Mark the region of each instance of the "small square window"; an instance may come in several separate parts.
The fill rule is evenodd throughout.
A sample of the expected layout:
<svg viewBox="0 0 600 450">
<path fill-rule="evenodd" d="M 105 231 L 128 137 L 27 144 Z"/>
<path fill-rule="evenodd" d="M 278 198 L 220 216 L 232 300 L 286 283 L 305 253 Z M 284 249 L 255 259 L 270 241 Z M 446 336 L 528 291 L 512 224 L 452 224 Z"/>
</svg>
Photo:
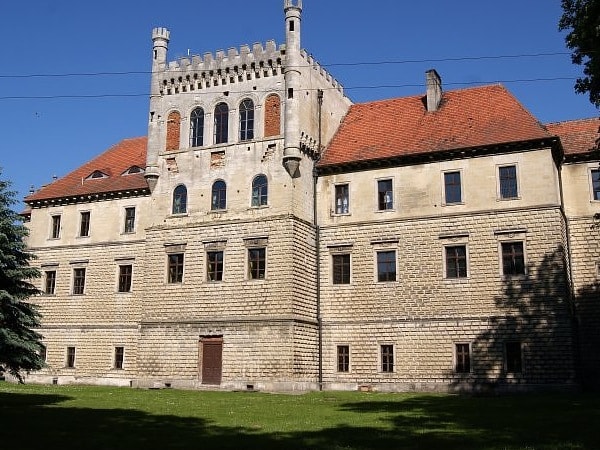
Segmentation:
<svg viewBox="0 0 600 450">
<path fill-rule="evenodd" d="M 467 270 L 466 245 L 458 245 L 456 246 L 449 246 L 445 247 L 445 251 L 446 255 L 445 259 L 446 269 L 446 278 L 463 278 L 467 277 Z"/>
<path fill-rule="evenodd" d="M 80 212 L 80 231 L 79 236 L 82 237 L 87 237 L 89 236 L 90 228 L 90 211 Z"/>
<path fill-rule="evenodd" d="M 513 199 L 518 197 L 518 193 L 517 174 L 515 165 L 499 167 L 499 176 L 500 198 L 503 199 Z"/>
<path fill-rule="evenodd" d="M 74 368 L 75 366 L 75 359 L 76 351 L 75 347 L 67 347 L 66 363 L 66 367 L 69 368 Z"/>
<path fill-rule="evenodd" d="M 73 274 L 73 289 L 72 291 L 73 295 L 83 295 L 85 290 L 85 286 L 86 270 L 85 268 L 75 268 Z"/>
<path fill-rule="evenodd" d="M 396 253 L 393 249 L 389 251 L 377 251 L 377 278 L 378 282 L 396 281 Z"/>
<path fill-rule="evenodd" d="M 52 270 L 50 271 L 45 271 L 45 278 L 44 293 L 47 294 L 51 295 L 55 294 L 56 276 L 56 271 Z"/>
<path fill-rule="evenodd" d="M 525 265 L 523 245 L 522 241 L 516 242 L 501 242 L 503 275 L 508 276 L 521 275 L 525 275 Z"/>
<path fill-rule="evenodd" d="M 207 281 L 223 281 L 223 261 L 224 251 L 208 251 L 207 254 Z"/>
<path fill-rule="evenodd" d="M 341 184 L 335 186 L 335 210 L 336 214 L 349 214 L 349 184 Z"/>
<path fill-rule="evenodd" d="M 132 283 L 132 264 L 127 264 L 125 265 L 119 265 L 118 292 L 130 292 Z"/>
<path fill-rule="evenodd" d="M 115 347 L 114 358 L 114 368 L 117 369 L 123 369 L 124 357 L 124 347 L 120 346 L 116 346 L 118 347 Z"/>
<path fill-rule="evenodd" d="M 506 372 L 516 374 L 521 373 L 523 368 L 522 359 L 522 349 L 521 344 L 518 340 L 514 342 L 505 342 L 505 364 Z"/>
<path fill-rule="evenodd" d="M 460 171 L 455 171 L 451 172 L 444 172 L 444 196 L 446 204 L 454 204 L 462 202 L 461 175 Z"/>
<path fill-rule="evenodd" d="M 337 345 L 337 372 L 349 372 L 349 358 L 350 360 L 349 345 Z"/>
<path fill-rule="evenodd" d="M 471 370 L 470 344 L 466 343 L 455 344 L 455 372 L 460 373 L 469 373 Z"/>
<path fill-rule="evenodd" d="M 125 211 L 124 233 L 133 233 L 135 228 L 135 207 L 128 207 L 124 209 L 126 210 Z"/>
<path fill-rule="evenodd" d="M 168 254 L 168 283 L 182 283 L 183 276 L 184 262 L 184 254 L 180 253 L 176 254 Z"/>
<path fill-rule="evenodd" d="M 394 371 L 394 349 L 393 345 L 381 345 L 381 371 L 386 373 L 390 373 Z"/>
<path fill-rule="evenodd" d="M 600 169 L 594 169 L 592 170 L 591 170 L 592 192 L 592 196 L 593 200 L 600 200 Z"/>
<path fill-rule="evenodd" d="M 60 238 L 61 217 L 60 215 L 53 215 L 52 217 L 52 221 L 51 238 L 56 239 Z"/>
<path fill-rule="evenodd" d="M 378 210 L 382 211 L 385 210 L 389 210 L 393 209 L 393 184 L 391 178 L 386 180 L 380 180 L 377 182 L 378 196 Z"/>
<path fill-rule="evenodd" d="M 336 254 L 332 256 L 333 276 L 332 280 L 334 284 L 350 284 L 350 254 Z"/>
<path fill-rule="evenodd" d="M 266 248 L 253 248 L 248 250 L 248 279 L 265 279 L 266 263 Z"/>
</svg>

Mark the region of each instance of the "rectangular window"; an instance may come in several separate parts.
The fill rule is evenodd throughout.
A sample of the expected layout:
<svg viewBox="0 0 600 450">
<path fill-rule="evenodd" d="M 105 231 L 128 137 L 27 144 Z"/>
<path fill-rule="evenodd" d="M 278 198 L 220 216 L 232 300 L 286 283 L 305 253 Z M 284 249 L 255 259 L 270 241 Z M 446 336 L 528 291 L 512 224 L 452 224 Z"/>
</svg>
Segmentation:
<svg viewBox="0 0 600 450">
<path fill-rule="evenodd" d="M 396 281 L 396 252 L 393 250 L 389 251 L 377 251 L 377 280 L 380 282 L 392 281 Z"/>
<path fill-rule="evenodd" d="M 135 207 L 129 207 L 125 208 L 125 214 L 124 233 L 132 233 L 134 232 L 135 222 Z"/>
<path fill-rule="evenodd" d="M 265 279 L 266 263 L 266 248 L 254 248 L 248 250 L 248 279 Z"/>
<path fill-rule="evenodd" d="M 349 345 L 337 345 L 337 372 L 349 372 L 349 360 L 350 356 L 349 351 Z"/>
<path fill-rule="evenodd" d="M 117 369 L 123 369 L 124 355 L 124 347 L 120 346 L 116 346 L 118 347 L 115 347 L 114 360 L 114 368 Z"/>
<path fill-rule="evenodd" d="M 378 210 L 389 210 L 393 209 L 393 188 L 392 179 L 386 180 L 379 180 L 377 184 L 378 190 Z"/>
<path fill-rule="evenodd" d="M 462 203 L 461 180 L 461 174 L 458 170 L 454 172 L 448 172 L 444 173 L 444 183 L 445 203 L 449 204 Z"/>
<path fill-rule="evenodd" d="M 522 358 L 521 343 L 517 341 L 518 342 L 505 342 L 505 365 L 507 373 L 522 373 Z"/>
<path fill-rule="evenodd" d="M 41 360 L 45 362 L 47 361 L 47 348 L 43 343 L 39 349 L 39 355 Z"/>
<path fill-rule="evenodd" d="M 84 293 L 85 286 L 86 268 L 74 268 L 73 285 L 73 295 L 83 295 Z"/>
<path fill-rule="evenodd" d="M 592 182 L 593 200 L 600 200 L 600 169 L 595 169 L 591 171 Z"/>
<path fill-rule="evenodd" d="M 53 216 L 52 217 L 52 221 L 51 238 L 56 239 L 60 238 L 60 234 L 61 216 L 59 215 L 55 215 Z"/>
<path fill-rule="evenodd" d="M 75 347 L 67 347 L 66 363 L 66 367 L 69 368 L 74 368 L 75 366 Z"/>
<path fill-rule="evenodd" d="M 500 198 L 503 199 L 510 199 L 518 197 L 518 190 L 516 168 L 515 164 L 509 166 L 499 167 L 499 176 Z"/>
<path fill-rule="evenodd" d="M 460 373 L 469 373 L 471 370 L 470 344 L 466 343 L 455 344 L 455 372 Z"/>
<path fill-rule="evenodd" d="M 449 246 L 445 247 L 446 257 L 446 278 L 462 278 L 467 277 L 467 270 L 466 247 L 465 245 L 459 245 L 455 246 Z"/>
<path fill-rule="evenodd" d="M 332 256 L 333 276 L 333 284 L 350 284 L 350 254 L 337 254 Z"/>
<path fill-rule="evenodd" d="M 394 350 L 393 345 L 381 345 L 381 371 L 383 372 L 390 373 L 394 371 Z"/>
<path fill-rule="evenodd" d="M 503 275 L 507 276 L 518 275 L 525 275 L 525 266 L 523 246 L 523 242 L 501 242 L 502 257 Z"/>
<path fill-rule="evenodd" d="M 168 254 L 168 283 L 181 283 L 183 278 L 184 258 L 184 254 Z"/>
<path fill-rule="evenodd" d="M 90 211 L 80 212 L 80 229 L 79 236 L 82 237 L 87 237 L 89 236 L 90 226 Z"/>
<path fill-rule="evenodd" d="M 119 265 L 118 291 L 119 292 L 130 292 L 132 284 L 132 264 L 127 264 L 125 265 Z"/>
<path fill-rule="evenodd" d="M 341 184 L 335 186 L 335 210 L 336 214 L 345 214 L 349 213 L 349 184 Z"/>
<path fill-rule="evenodd" d="M 56 275 L 56 271 L 52 270 L 53 271 L 45 271 L 45 281 L 44 292 L 47 294 L 55 294 Z"/>
<path fill-rule="evenodd" d="M 208 281 L 223 281 L 223 261 L 224 251 L 211 251 L 207 253 L 207 277 Z"/>
</svg>

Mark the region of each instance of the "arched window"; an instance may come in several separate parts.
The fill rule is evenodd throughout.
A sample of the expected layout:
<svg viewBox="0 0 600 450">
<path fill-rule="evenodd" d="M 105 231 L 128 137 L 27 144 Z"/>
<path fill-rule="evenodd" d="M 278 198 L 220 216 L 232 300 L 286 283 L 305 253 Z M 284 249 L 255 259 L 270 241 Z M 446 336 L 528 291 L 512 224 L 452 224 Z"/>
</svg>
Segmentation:
<svg viewBox="0 0 600 450">
<path fill-rule="evenodd" d="M 240 137 L 240 141 L 252 140 L 254 137 L 254 102 L 250 99 L 246 99 L 241 102 L 239 109 L 239 121 Z"/>
<path fill-rule="evenodd" d="M 183 185 L 178 185 L 173 192 L 172 214 L 182 214 L 187 212 L 187 188 Z"/>
<path fill-rule="evenodd" d="M 180 146 L 180 128 L 181 116 L 178 111 L 173 111 L 169 113 L 167 121 L 166 146 L 166 151 L 175 150 L 179 150 Z"/>
<path fill-rule="evenodd" d="M 255 207 L 267 205 L 268 197 L 268 183 L 266 175 L 259 175 L 254 178 L 252 185 L 252 197 L 251 204 Z"/>
<path fill-rule="evenodd" d="M 215 144 L 219 144 L 228 142 L 228 119 L 229 111 L 228 107 L 226 103 L 223 102 L 216 105 L 214 113 L 214 140 Z"/>
<path fill-rule="evenodd" d="M 203 145 L 204 118 L 204 110 L 200 107 L 193 110 L 190 116 L 190 147 L 199 147 Z"/>
<path fill-rule="evenodd" d="M 211 210 L 222 210 L 226 209 L 226 183 L 222 180 L 218 180 L 213 183 L 212 189 L 211 202 Z"/>
<path fill-rule="evenodd" d="M 270 94 L 265 100 L 264 115 L 264 137 L 277 136 L 281 134 L 280 126 L 281 116 L 281 103 L 278 95 L 274 94 Z"/>
</svg>

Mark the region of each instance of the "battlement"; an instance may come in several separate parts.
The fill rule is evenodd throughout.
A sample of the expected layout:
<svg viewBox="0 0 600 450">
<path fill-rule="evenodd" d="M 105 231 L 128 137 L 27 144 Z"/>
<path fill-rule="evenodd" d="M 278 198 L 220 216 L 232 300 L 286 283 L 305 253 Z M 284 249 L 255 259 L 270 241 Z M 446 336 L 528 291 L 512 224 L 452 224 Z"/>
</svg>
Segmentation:
<svg viewBox="0 0 600 450">
<path fill-rule="evenodd" d="M 168 41 L 169 41 L 170 37 L 170 32 L 167 28 L 161 27 L 157 27 L 152 30 L 152 40 L 154 41 L 158 39 L 162 39 Z"/>
<path fill-rule="evenodd" d="M 307 62 L 307 64 L 323 78 L 326 80 L 327 84 L 330 84 L 333 88 L 337 90 L 343 94 L 343 86 L 328 72 L 315 60 L 313 56 L 307 53 L 303 48 L 300 53 L 302 58 Z"/>
<path fill-rule="evenodd" d="M 286 10 L 290 8 L 296 8 L 301 10 L 302 8 L 302 0 L 292 0 L 284 0 L 284 10 Z"/>
</svg>

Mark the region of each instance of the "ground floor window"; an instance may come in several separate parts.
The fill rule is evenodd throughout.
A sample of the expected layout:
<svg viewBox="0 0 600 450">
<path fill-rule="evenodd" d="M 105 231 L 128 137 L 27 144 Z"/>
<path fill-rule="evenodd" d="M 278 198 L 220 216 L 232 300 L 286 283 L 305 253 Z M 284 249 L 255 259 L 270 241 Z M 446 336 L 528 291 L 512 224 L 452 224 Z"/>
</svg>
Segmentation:
<svg viewBox="0 0 600 450">
<path fill-rule="evenodd" d="M 393 345 L 385 344 L 387 345 L 381 345 L 381 371 L 384 372 L 389 373 L 394 371 L 394 349 Z"/>
<path fill-rule="evenodd" d="M 511 342 L 505 342 L 505 364 L 506 372 L 515 374 L 517 373 L 521 373 L 523 369 L 522 358 L 522 351 L 521 342 L 517 341 Z"/>
<path fill-rule="evenodd" d="M 459 343 L 455 345 L 455 372 L 460 373 L 469 373 L 471 370 L 471 364 L 470 345 L 467 343 Z"/>
<path fill-rule="evenodd" d="M 337 372 L 349 372 L 349 357 L 350 359 L 349 350 L 349 345 L 338 345 L 337 348 Z"/>
</svg>

